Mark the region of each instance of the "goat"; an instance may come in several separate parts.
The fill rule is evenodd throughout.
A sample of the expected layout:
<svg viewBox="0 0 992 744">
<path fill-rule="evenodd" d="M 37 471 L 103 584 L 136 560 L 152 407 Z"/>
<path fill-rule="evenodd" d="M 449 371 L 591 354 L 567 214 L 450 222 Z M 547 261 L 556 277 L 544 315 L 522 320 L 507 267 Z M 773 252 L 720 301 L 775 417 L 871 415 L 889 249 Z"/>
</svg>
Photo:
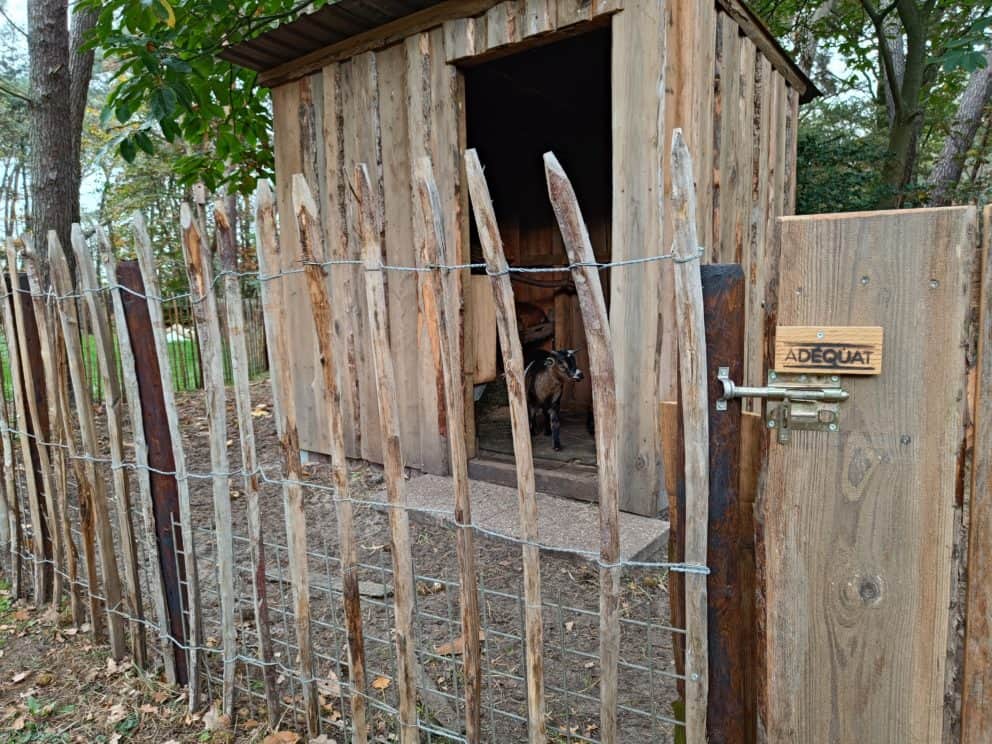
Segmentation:
<svg viewBox="0 0 992 744">
<path fill-rule="evenodd" d="M 582 371 L 578 369 L 574 350 L 549 350 L 538 349 L 527 354 L 525 372 L 525 386 L 527 397 L 531 434 L 537 433 L 537 419 L 539 410 L 544 412 L 544 434 L 552 436 L 552 443 L 554 451 L 561 451 L 560 432 L 560 404 L 565 383 L 581 381 L 584 377 Z"/>
</svg>

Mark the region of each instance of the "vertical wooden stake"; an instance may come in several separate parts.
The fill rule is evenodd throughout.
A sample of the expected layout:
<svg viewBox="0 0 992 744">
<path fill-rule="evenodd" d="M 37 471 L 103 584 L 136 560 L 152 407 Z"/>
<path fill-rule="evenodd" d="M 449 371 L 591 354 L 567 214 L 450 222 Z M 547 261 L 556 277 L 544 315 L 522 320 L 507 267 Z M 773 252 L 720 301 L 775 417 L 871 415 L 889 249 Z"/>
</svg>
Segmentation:
<svg viewBox="0 0 992 744">
<path fill-rule="evenodd" d="M 290 361 L 287 346 L 286 308 L 284 302 L 284 288 L 279 277 L 281 253 L 276 231 L 275 206 L 271 188 L 267 183 L 261 181 L 256 192 L 256 234 L 261 288 L 273 398 L 273 408 L 287 472 L 283 484 L 283 491 L 289 564 L 297 639 L 304 710 L 309 736 L 314 737 L 319 734 L 319 714 L 312 647 L 305 517 L 303 501 L 302 474 L 297 427 L 296 407 L 289 366 Z"/>
<path fill-rule="evenodd" d="M 732 380 L 742 379 L 744 354 L 745 280 L 740 265 L 720 265 L 701 266 L 701 277 L 705 328 L 708 389 L 709 444 L 708 558 L 711 571 L 708 580 L 708 629 L 710 692 L 708 700 L 707 733 L 709 744 L 750 744 L 756 737 L 755 689 L 749 664 L 755 637 L 754 620 L 749 611 L 753 585 L 744 583 L 744 520 L 741 505 L 740 481 L 742 424 L 740 399 L 729 401 L 725 411 L 716 411 L 716 403 L 724 391 L 717 375 L 721 367 L 726 367 Z"/>
<path fill-rule="evenodd" d="M 458 559 L 466 706 L 466 740 L 473 744 L 481 739 L 481 653 L 479 635 L 480 626 L 474 534 L 471 513 L 464 420 L 465 416 L 461 371 L 463 367 L 454 329 L 448 324 L 459 317 L 453 302 L 454 287 L 445 285 L 445 275 L 452 281 L 457 281 L 457 276 L 436 270 L 423 274 L 425 291 L 433 294 L 434 304 L 425 303 L 429 323 L 435 330 L 439 340 L 441 369 L 436 371 L 443 378 L 452 474 L 455 491 L 454 519 L 456 526 L 456 550 Z M 443 219 L 430 159 L 424 156 L 415 165 L 416 187 L 419 193 L 420 215 L 426 227 L 424 240 L 421 244 L 421 265 L 444 265 L 446 261 Z"/>
<path fill-rule="evenodd" d="M 142 214 L 135 211 L 131 224 L 135 242 L 135 248 L 141 272 L 161 380 L 161 388 L 175 466 L 175 478 L 178 494 L 180 521 L 183 540 L 183 559 L 187 580 L 186 605 L 188 635 L 190 648 L 187 655 L 189 711 L 196 711 L 200 706 L 199 673 L 199 650 L 201 642 L 201 605 L 187 467 L 175 399 L 175 388 L 169 359 L 160 291 L 154 259 L 153 249 Z"/>
<path fill-rule="evenodd" d="M 135 662 L 144 667 L 146 663 L 145 633 L 136 542 L 131 517 L 131 501 L 124 465 L 123 438 L 121 412 L 121 392 L 116 372 L 113 339 L 104 306 L 97 296 L 99 289 L 97 275 L 80 226 L 75 222 L 70 233 L 81 289 L 89 314 L 105 404 L 112 473 L 118 520 L 126 592 L 129 604 L 131 649 Z"/>
<path fill-rule="evenodd" d="M 237 275 L 237 248 L 232 228 L 223 200 L 215 202 L 215 220 L 218 248 L 224 273 L 224 288 L 234 393 L 235 397 L 247 509 L 250 559 L 252 564 L 252 587 L 256 629 L 259 643 L 259 658 L 263 665 L 262 671 L 269 727 L 275 729 L 281 716 L 269 623 L 265 566 L 264 538 L 259 505 L 260 482 L 249 385 L 250 365 L 246 346 L 244 314 L 240 281 Z"/>
<path fill-rule="evenodd" d="M 685 562 L 706 566 L 709 480 L 708 388 L 703 303 L 696 232 L 696 205 L 691 158 L 680 129 L 674 129 L 672 145 L 672 211 L 674 230 L 672 253 L 675 260 L 676 310 L 679 333 L 678 349 L 683 423 L 685 470 Z M 686 677 L 686 742 L 690 744 L 705 742 L 708 686 L 707 623 L 707 576 L 702 573 L 687 573 L 685 577 L 686 637 L 685 669 Z"/>
<path fill-rule="evenodd" d="M 148 457 L 148 446 L 142 416 L 142 406 L 131 336 L 125 314 L 121 289 L 118 284 L 117 263 L 113 248 L 103 228 L 97 227 L 97 239 L 101 254 L 101 261 L 106 275 L 111 284 L 111 292 L 121 366 L 121 378 L 130 417 L 135 463 L 135 474 L 138 485 L 140 506 L 142 514 L 147 561 L 148 583 L 157 618 L 160 646 L 166 679 L 171 685 L 177 682 L 176 664 L 173 646 L 168 637 L 170 622 L 166 608 L 165 591 L 156 538 L 156 523 L 154 515 Z"/>
<path fill-rule="evenodd" d="M 365 656 L 358 577 L 358 558 L 353 523 L 353 511 L 349 486 L 336 363 L 333 346 L 330 304 L 325 273 L 315 262 L 324 252 L 321 243 L 318 210 L 302 174 L 294 174 L 292 182 L 292 197 L 317 339 L 324 392 L 324 412 L 329 425 L 332 465 L 335 487 L 335 506 L 341 554 L 342 588 L 351 682 L 352 721 L 355 740 L 361 744 L 367 742 Z"/>
<path fill-rule="evenodd" d="M 43 604 L 47 601 L 42 560 L 45 556 L 39 491 L 28 432 L 28 415 L 25 403 L 24 387 L 19 340 L 14 318 L 14 309 L 20 302 L 12 240 L 8 238 L 6 245 L 9 276 L 9 301 L 3 303 L 4 325 L 7 344 L 15 408 L 16 424 L 23 462 L 32 530 L 32 550 L 35 557 L 33 564 L 33 594 L 36 604 Z"/>
<path fill-rule="evenodd" d="M 617 696 L 620 635 L 619 614 L 620 555 L 619 546 L 619 487 L 617 463 L 616 395 L 611 331 L 599 274 L 594 265 L 572 267 L 572 272 L 586 333 L 594 407 L 596 451 L 599 480 L 600 562 L 600 721 L 602 742 L 611 744 L 617 741 Z M 548 151 L 544 158 L 549 194 L 570 263 L 596 263 L 588 232 L 571 183 L 554 154 Z"/>
<path fill-rule="evenodd" d="M 217 557 L 217 576 L 221 608 L 221 628 L 223 657 L 222 709 L 228 715 L 233 716 L 235 709 L 235 682 L 237 647 L 235 616 L 232 521 L 229 486 L 229 464 L 227 450 L 226 400 L 221 334 L 216 299 L 213 290 L 211 256 L 189 205 L 185 202 L 180 209 L 182 243 L 192 295 L 192 305 L 199 343 L 209 431 Z"/>
<path fill-rule="evenodd" d="M 60 404 L 61 398 L 58 390 L 61 383 L 58 378 L 56 352 L 58 333 L 54 323 L 50 324 L 49 309 L 46 304 L 33 253 L 29 250 L 25 254 L 25 269 L 31 294 L 38 331 L 41 358 L 44 372 L 49 414 L 50 439 L 60 444 L 64 439 L 63 417 L 69 414 Z M 55 479 L 57 523 L 69 586 L 70 608 L 73 625 L 79 627 L 83 622 L 83 610 L 79 587 L 77 558 L 72 536 L 68 511 L 68 491 L 66 479 L 67 465 L 62 447 L 54 446 L 51 453 Z"/>
<path fill-rule="evenodd" d="M 992 205 L 984 209 L 983 229 L 984 249 L 980 254 L 982 258 L 979 305 L 980 311 L 977 368 L 977 399 L 975 403 L 974 457 L 972 469 L 966 622 L 962 692 L 961 744 L 980 744 L 992 736 L 992 620 L 988 611 L 992 602 L 992 456 L 988 447 L 992 434 L 992 304 Z"/>
<path fill-rule="evenodd" d="M 359 203 L 362 251 L 365 264 L 365 280 L 368 318 L 372 344 L 372 356 L 377 379 L 378 404 L 382 438 L 387 495 L 391 507 L 389 512 L 394 580 L 394 609 L 396 618 L 397 674 L 399 681 L 400 715 L 400 738 L 402 744 L 415 744 L 420 741 L 417 724 L 416 695 L 416 669 L 413 601 L 415 589 L 409 533 L 409 520 L 404 489 L 404 477 L 395 376 L 389 341 L 386 298 L 382 270 L 383 251 L 378 231 L 373 228 L 378 222 L 367 169 L 363 163 L 356 166 L 356 191 Z"/>
<path fill-rule="evenodd" d="M 9 527 L 11 574 L 11 587 L 12 595 L 16 600 L 22 597 L 23 588 L 21 583 L 22 573 L 21 551 L 23 538 L 22 533 L 20 505 L 15 476 L 15 459 L 12 438 L 12 428 L 8 421 L 6 397 L 1 386 L 0 395 L 3 399 L 0 403 L 0 436 L 2 436 L 4 492 L 8 510 L 7 516 Z M 9 348 L 11 336 L 6 330 L 6 319 L 9 298 L 5 297 L 0 300 L 2 307 L 1 313 L 4 317 L 5 334 Z M 0 365 L 0 374 L 2 374 L 2 365 Z"/>
<path fill-rule="evenodd" d="M 30 290 L 16 270 L 16 256 L 12 248 L 12 243 L 8 242 L 7 258 L 11 284 L 16 286 L 22 291 L 14 296 L 14 316 L 23 378 L 27 385 L 24 390 L 30 421 L 24 421 L 24 427 L 31 429 L 34 435 L 31 449 L 36 455 L 36 477 L 40 473 L 43 498 L 40 504 L 44 566 L 44 580 L 45 588 L 56 612 L 60 607 L 62 595 L 62 578 L 60 573 L 63 562 L 60 531 L 56 528 L 59 516 L 55 506 L 54 484 L 52 476 L 51 445 L 45 443 L 50 438 L 50 421 L 45 420 L 48 416 L 47 392 L 40 355 L 39 327 L 34 316 L 34 302 L 29 298 Z M 40 371 L 42 379 L 35 380 Z"/>
<path fill-rule="evenodd" d="M 59 315 L 81 436 L 83 455 L 87 460 L 84 464 L 85 481 L 92 497 L 91 506 L 100 559 L 112 656 L 120 660 L 126 653 L 124 638 L 124 622 L 121 589 L 112 530 L 109 517 L 104 479 L 98 476 L 93 458 L 97 457 L 99 450 L 89 385 L 83 366 L 83 356 L 79 336 L 80 323 L 74 299 L 68 296 L 73 292 L 66 257 L 56 232 L 49 231 L 48 240 L 53 288 L 63 299 L 59 300 Z M 90 594 L 95 587 L 89 586 Z"/>
<path fill-rule="evenodd" d="M 488 186 L 476 151 L 472 149 L 465 153 L 468 185 L 476 223 L 495 297 L 497 324 L 502 352 L 510 412 L 517 481 L 523 561 L 529 740 L 531 744 L 540 744 L 546 741 L 546 712 L 544 683 L 542 607 L 538 524 L 533 457 L 524 379 L 524 359 L 518 331 L 512 285 Z"/>
</svg>

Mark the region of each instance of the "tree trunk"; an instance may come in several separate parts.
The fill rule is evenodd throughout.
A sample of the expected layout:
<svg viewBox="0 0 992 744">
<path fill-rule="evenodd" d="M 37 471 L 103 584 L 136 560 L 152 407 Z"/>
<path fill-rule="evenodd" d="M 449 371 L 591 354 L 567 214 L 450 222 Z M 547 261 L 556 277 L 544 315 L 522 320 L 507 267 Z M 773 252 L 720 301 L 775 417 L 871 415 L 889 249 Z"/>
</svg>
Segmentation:
<svg viewBox="0 0 992 744">
<path fill-rule="evenodd" d="M 80 160 L 82 122 L 92 69 L 93 53 L 79 54 L 79 46 L 97 18 L 94 11 L 75 14 L 70 38 L 67 0 L 28 0 L 28 41 L 31 96 L 30 116 L 31 172 L 31 229 L 37 237 L 36 245 L 44 247 L 46 231 L 55 230 L 64 246 L 69 244 L 70 224 L 79 219 Z M 44 250 L 38 252 L 46 282 L 48 274 L 47 256 Z M 70 255 L 70 269 L 75 269 Z"/>
<path fill-rule="evenodd" d="M 959 102 L 958 108 L 943 148 L 931 172 L 929 183 L 931 189 L 930 206 L 945 206 L 951 202 L 953 189 L 960 181 L 968 151 L 971 147 L 980 126 L 985 118 L 984 114 L 992 99 L 992 47 L 986 53 L 986 66 L 973 72 Z"/>
</svg>

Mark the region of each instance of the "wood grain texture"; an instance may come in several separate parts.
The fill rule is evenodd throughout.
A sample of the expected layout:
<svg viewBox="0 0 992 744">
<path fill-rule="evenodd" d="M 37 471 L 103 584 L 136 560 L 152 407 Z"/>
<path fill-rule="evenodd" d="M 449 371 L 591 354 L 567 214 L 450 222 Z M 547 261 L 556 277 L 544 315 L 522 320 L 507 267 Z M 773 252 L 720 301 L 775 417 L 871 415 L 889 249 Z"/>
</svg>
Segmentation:
<svg viewBox="0 0 992 744">
<path fill-rule="evenodd" d="M 601 742 L 612 744 L 617 741 L 617 696 L 620 637 L 619 616 L 619 525 L 620 489 L 618 389 L 614 366 L 614 350 L 611 327 L 598 271 L 589 265 L 596 262 L 588 231 L 570 181 L 552 152 L 543 155 L 550 199 L 570 263 L 576 266 L 571 271 L 584 322 L 592 383 L 599 499 L 600 555 L 600 722 Z"/>
<path fill-rule="evenodd" d="M 451 272 L 434 271 L 423 275 L 425 290 L 433 296 L 433 311 L 427 319 L 439 341 L 441 366 L 439 372 L 444 381 L 445 405 L 449 426 L 450 463 L 454 488 L 454 521 L 456 528 L 456 548 L 458 563 L 461 628 L 464 651 L 462 659 L 465 678 L 465 705 L 466 739 L 473 744 L 481 739 L 482 668 L 479 636 L 480 630 L 475 547 L 467 464 L 466 442 L 464 436 L 465 402 L 460 379 L 463 368 L 458 340 L 460 335 L 456 285 L 459 278 Z M 444 266 L 450 259 L 446 240 L 441 202 L 430 159 L 424 156 L 415 163 L 414 184 L 418 194 L 419 218 L 424 222 L 424 241 L 421 247 L 421 265 Z"/>
<path fill-rule="evenodd" d="M 124 622 L 120 580 L 113 534 L 108 513 L 108 501 L 103 476 L 97 474 L 94 461 L 87 461 L 83 467 L 92 497 L 91 503 L 93 521 L 100 561 L 111 651 L 115 658 L 122 659 L 127 652 L 124 640 Z M 80 322 L 74 300 L 59 300 L 58 308 L 80 434 L 83 456 L 89 458 L 99 457 L 98 437 L 95 425 L 89 384 L 84 372 L 84 364 L 79 334 Z M 51 262 L 51 277 L 54 290 L 61 296 L 72 294 L 72 287 L 66 256 L 55 232 L 51 230 L 48 235 L 49 254 Z"/>
<path fill-rule="evenodd" d="M 819 374 L 835 372 L 846 375 L 877 375 L 882 373 L 884 329 L 879 326 L 780 326 L 776 330 L 774 343 L 775 353 L 774 369 L 779 371 L 804 372 Z"/>
<path fill-rule="evenodd" d="M 54 475 L 56 527 L 60 533 L 62 550 L 58 563 L 65 567 L 72 622 L 78 628 L 84 622 L 80 587 L 78 583 L 78 565 L 76 551 L 71 532 L 71 521 L 68 517 L 68 467 L 65 450 L 60 446 L 65 440 L 63 417 L 69 414 L 63 410 L 58 389 L 61 382 L 58 378 L 56 349 L 59 343 L 57 323 L 43 293 L 32 245 L 26 240 L 27 245 L 24 254 L 24 266 L 38 330 L 39 350 L 42 362 L 48 408 L 49 440 L 57 444 L 51 448 L 51 457 Z"/>
<path fill-rule="evenodd" d="M 286 470 L 283 491 L 289 569 L 298 655 L 298 669 L 301 679 L 304 712 L 308 736 L 319 736 L 319 712 L 315 676 L 316 669 L 312 646 L 309 575 L 307 556 L 306 524 L 302 484 L 303 479 L 297 429 L 296 406 L 286 342 L 289 332 L 286 326 L 288 319 L 283 279 L 260 282 L 269 359 L 270 379 L 273 390 L 273 409 Z M 263 276 L 278 272 L 283 260 L 280 243 L 277 237 L 275 205 L 271 189 L 267 183 L 261 181 L 256 192 L 256 230 L 259 270 Z"/>
<path fill-rule="evenodd" d="M 718 28 L 721 35 L 719 56 L 720 100 L 720 145 L 717 165 L 719 172 L 719 223 L 714 226 L 714 250 L 708 258 L 714 262 L 727 263 L 742 262 L 741 256 L 737 255 L 735 225 L 737 217 L 737 196 L 742 175 L 739 171 L 739 158 L 743 138 L 751 132 L 751 128 L 741 132 L 740 125 L 741 95 L 740 53 L 741 43 L 736 26 L 721 13 Z M 750 170 L 747 175 L 750 186 Z"/>
<path fill-rule="evenodd" d="M 33 521 L 36 515 L 39 521 L 32 523 L 32 528 L 37 530 L 42 552 L 34 554 L 34 563 L 41 563 L 40 602 L 51 601 L 56 611 L 60 608 L 62 583 L 58 572 L 52 570 L 61 566 L 60 533 L 55 527 L 58 516 L 55 507 L 54 485 L 52 476 L 51 447 L 42 443 L 49 441 L 47 391 L 44 378 L 37 380 L 33 363 L 39 351 L 38 327 L 31 298 L 24 291 L 25 287 L 17 270 L 17 258 L 12 241 L 8 239 L 6 247 L 9 283 L 20 290 L 11 295 L 16 336 L 10 340 L 19 347 L 18 357 L 24 388 L 15 388 L 15 396 L 23 393 L 28 415 L 18 420 L 18 428 L 34 434 L 28 440 L 30 457 L 25 460 L 25 469 L 32 469 L 35 485 L 40 488 L 36 499 L 29 506 Z"/>
<path fill-rule="evenodd" d="M 166 599 L 166 589 L 160 564 L 148 456 L 148 446 L 142 418 L 143 410 L 138 384 L 138 377 L 131 336 L 126 319 L 121 289 L 118 284 L 117 263 L 112 244 L 102 227 L 97 227 L 97 235 L 101 264 L 106 276 L 112 279 L 111 297 L 117 335 L 123 393 L 131 427 L 139 507 L 142 518 L 143 536 L 146 557 L 147 585 L 158 626 L 159 652 L 162 658 L 166 680 L 171 684 L 177 684 L 176 653 L 166 631 L 171 628 Z"/>
<path fill-rule="evenodd" d="M 992 452 L 988 446 L 992 432 L 992 205 L 984 209 L 979 326 L 977 368 L 977 396 L 974 413 L 974 457 L 972 465 L 972 484 L 969 514 L 968 574 L 961 713 L 961 744 L 979 744 L 992 738 L 992 606 Z"/>
<path fill-rule="evenodd" d="M 662 148 L 658 147 L 659 122 L 664 123 L 664 103 L 658 89 L 664 90 L 665 45 L 658 40 L 665 37 L 663 3 L 658 0 L 633 0 L 612 20 L 612 46 L 613 96 L 612 257 L 613 261 L 655 255 L 668 251 L 662 240 L 662 179 L 657 168 L 643 166 L 662 162 Z M 658 262 L 612 270 L 610 278 L 610 322 L 615 342 L 613 349 L 616 380 L 619 490 L 622 510 L 655 516 L 659 512 L 660 468 L 657 438 L 657 409 L 659 373 L 664 387 L 674 382 L 674 359 L 671 333 L 661 353 L 642 353 L 659 339 L 660 313 L 664 311 L 658 297 L 670 296 L 669 284 L 662 282 L 662 266 Z"/>
<path fill-rule="evenodd" d="M 223 653 L 222 709 L 226 715 L 234 716 L 236 659 L 238 652 L 235 622 L 234 565 L 231 502 L 229 490 L 229 461 L 227 449 L 227 411 L 220 320 L 213 288 L 212 254 L 194 219 L 191 207 L 184 202 L 180 210 L 180 227 L 190 289 L 193 295 L 192 310 L 197 329 L 201 364 L 204 372 L 205 412 L 209 433 L 212 491 L 215 524 L 217 585 L 220 599 L 221 637 Z"/>
<path fill-rule="evenodd" d="M 675 261 L 676 310 L 679 332 L 679 375 L 683 422 L 685 482 L 685 562 L 700 565 L 707 563 L 709 480 L 709 461 L 708 391 L 704 315 L 699 261 L 690 259 L 699 251 L 696 230 L 696 205 L 691 158 L 680 131 L 675 129 L 671 146 L 672 168 L 672 188 L 671 203 L 674 227 L 673 254 Z M 685 669 L 687 677 L 685 723 L 687 744 L 706 742 L 708 689 L 707 608 L 707 584 L 705 574 L 690 573 L 685 576 L 686 636 Z"/>
<path fill-rule="evenodd" d="M 726 411 L 717 411 L 716 402 L 723 394 L 723 387 L 717 379 L 718 369 L 727 367 L 731 379 L 741 379 L 744 342 L 744 275 L 739 265 L 702 265 L 701 275 L 706 341 L 709 429 L 709 486 L 707 544 L 707 561 L 711 571 L 707 580 L 708 620 L 709 695 L 707 708 L 707 741 L 711 744 L 747 744 L 756 740 L 753 689 L 749 684 L 749 664 L 755 639 L 753 618 L 746 614 L 753 588 L 744 583 L 742 553 L 746 527 L 741 506 L 740 479 L 741 453 L 741 405 L 739 399 L 729 402 Z"/>
<path fill-rule="evenodd" d="M 486 276 L 473 275 L 470 279 L 469 289 L 470 295 L 467 301 L 472 309 L 472 324 L 466 335 L 472 340 L 466 342 L 474 345 L 474 368 L 472 372 L 472 380 L 475 385 L 497 380 L 497 310 L 491 283 Z"/>
<path fill-rule="evenodd" d="M 882 325 L 885 329 L 888 360 L 882 377 L 844 379 L 851 396 L 841 409 L 841 432 L 795 432 L 789 446 L 771 446 L 763 494 L 767 614 L 767 725 L 769 742 L 876 742 L 939 741 L 941 737 L 953 514 L 959 453 L 964 437 L 967 332 L 977 237 L 977 211 L 969 207 L 781 219 L 781 268 L 777 322 L 783 324 Z M 929 353 L 921 354 L 920 337 L 930 339 Z"/>
<path fill-rule="evenodd" d="M 131 223 L 135 248 L 141 272 L 161 381 L 161 391 L 173 457 L 179 509 L 180 525 L 183 538 L 183 559 L 186 575 L 185 613 L 189 644 L 193 650 L 187 652 L 189 711 L 198 710 L 201 700 L 199 684 L 200 655 L 197 650 L 203 641 L 201 634 L 201 601 L 186 457 L 180 429 L 162 305 L 160 287 L 155 266 L 153 249 L 144 218 L 140 212 L 134 212 Z"/>
<path fill-rule="evenodd" d="M 224 199 L 217 199 L 214 208 L 214 220 L 217 244 L 223 273 L 224 294 L 231 363 L 232 385 L 235 400 L 237 424 L 243 473 L 242 484 L 245 493 L 248 528 L 248 546 L 251 569 L 252 602 L 256 632 L 258 639 L 258 657 L 263 666 L 262 677 L 269 727 L 277 728 L 280 716 L 280 704 L 277 688 L 268 607 L 264 537 L 259 504 L 261 487 L 251 402 L 248 351 L 246 340 L 244 308 L 237 260 L 238 248 Z"/>
<path fill-rule="evenodd" d="M 45 556 L 42 521 L 41 501 L 44 497 L 40 490 L 40 485 L 33 461 L 31 444 L 28 434 L 28 412 L 25 403 L 26 395 L 19 392 L 25 390 L 23 366 L 21 360 L 22 344 L 18 335 L 14 314 L 19 302 L 16 261 L 12 239 L 6 241 L 8 276 L 5 285 L 9 288 L 9 295 L 3 302 L 4 330 L 7 343 L 10 375 L 14 392 L 15 430 L 20 447 L 31 527 L 31 547 L 34 556 Z M 34 560 L 33 565 L 33 597 L 36 604 L 44 604 L 48 599 L 44 574 L 44 561 Z"/>
<path fill-rule="evenodd" d="M 356 191 L 363 217 L 362 249 L 365 266 L 365 287 L 372 356 L 377 382 L 376 386 L 383 445 L 384 468 L 389 512 L 395 619 L 394 638 L 396 647 L 400 737 L 401 744 L 415 744 L 419 743 L 417 704 L 414 616 L 415 583 L 410 542 L 409 520 L 405 491 L 405 475 L 402 455 L 399 405 L 395 372 L 387 326 L 387 299 L 382 268 L 383 246 L 379 243 L 374 226 L 377 221 L 371 199 L 372 188 L 365 165 L 358 165 L 355 178 Z"/>
<path fill-rule="evenodd" d="M 342 414 L 339 405 L 337 361 L 332 335 L 330 301 L 325 273 L 314 256 L 321 254 L 319 220 L 316 203 L 302 174 L 294 174 L 292 186 L 294 213 L 310 297 L 310 303 L 319 352 L 319 362 L 322 375 L 322 413 L 330 432 L 330 451 L 335 490 L 334 501 L 340 548 L 341 579 L 350 675 L 351 721 L 355 740 L 364 743 L 368 738 L 368 724 L 366 714 L 365 652 L 358 578 L 358 555 L 354 529 L 348 464 L 345 452 Z M 362 241 L 368 231 L 378 236 L 379 219 L 369 225 L 361 219 Z"/>
<path fill-rule="evenodd" d="M 546 741 L 543 641 L 543 631 L 538 523 L 533 456 L 525 388 L 524 358 L 518 331 L 513 289 L 488 186 L 475 149 L 465 152 L 467 181 L 479 236 L 490 277 L 485 277 L 494 307 L 494 320 L 499 332 L 510 412 L 517 483 L 523 570 L 525 611 L 525 650 L 527 670 L 528 732 L 530 744 L 539 744 Z"/>
<path fill-rule="evenodd" d="M 386 264 L 400 266 L 416 266 L 417 252 L 411 237 L 413 233 L 413 203 L 410 198 L 412 173 L 407 101 L 407 61 L 403 45 L 399 44 L 376 53 L 383 182 L 383 259 Z M 396 392 L 403 463 L 410 467 L 421 468 L 421 433 L 417 336 L 418 275 L 414 272 L 393 271 L 386 278 L 389 342 L 388 346 L 395 372 Z"/>
<path fill-rule="evenodd" d="M 90 325 L 102 388 L 107 424 L 107 436 L 109 445 L 120 549 L 129 622 L 131 652 L 135 661 L 143 668 L 146 664 L 145 632 L 137 548 L 131 513 L 131 498 L 128 481 L 124 468 L 124 450 L 122 408 L 123 404 L 121 388 L 117 373 L 114 339 L 111 330 L 106 305 L 98 299 L 99 288 L 96 268 L 79 223 L 74 223 L 70 234 L 79 281 L 90 320 Z"/>
<path fill-rule="evenodd" d="M 8 523 L 6 536 L 9 541 L 9 557 L 11 596 L 18 599 L 23 597 L 21 552 L 23 548 L 23 539 L 20 502 L 15 474 L 15 457 L 12 439 L 14 435 L 8 417 L 7 403 L 5 398 L 0 404 L 0 437 L 2 441 L 5 514 Z M 5 297 L 0 300 L 0 312 L 3 316 L 5 338 L 12 338 L 7 329 L 6 318 L 9 312 L 9 298 Z M 74 602 L 73 607 L 73 623 L 80 623 L 78 609 Z M 70 585 L 73 585 L 73 577 L 70 573 Z M 66 526 L 68 532 L 68 520 L 63 520 Z M 54 388 L 50 394 L 56 395 Z M 6 283 L 0 285 L 6 289 Z"/>
</svg>

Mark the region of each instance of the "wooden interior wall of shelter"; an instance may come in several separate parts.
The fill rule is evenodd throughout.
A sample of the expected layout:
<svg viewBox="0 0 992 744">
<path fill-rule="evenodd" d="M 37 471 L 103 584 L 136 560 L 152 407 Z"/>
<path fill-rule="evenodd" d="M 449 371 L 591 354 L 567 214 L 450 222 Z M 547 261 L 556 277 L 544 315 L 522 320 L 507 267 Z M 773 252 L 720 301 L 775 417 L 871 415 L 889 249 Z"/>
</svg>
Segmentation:
<svg viewBox="0 0 992 744">
<path fill-rule="evenodd" d="M 816 92 L 741 2 L 682 0 L 518 0 L 498 2 L 444 2 L 383 27 L 383 32 L 349 38 L 261 76 L 273 86 L 277 191 L 280 214 L 291 214 L 291 175 L 302 171 L 319 197 L 326 259 L 359 258 L 357 219 L 349 183 L 357 163 L 366 162 L 385 217 L 381 228 L 388 264 L 416 266 L 423 229 L 412 192 L 412 169 L 418 157 L 431 156 L 443 205 L 448 263 L 478 261 L 461 158 L 466 147 L 477 147 L 493 187 L 496 211 L 511 265 L 544 267 L 567 264 L 547 198 L 540 155 L 553 149 L 573 178 L 599 261 L 624 261 L 670 252 L 670 218 L 661 214 L 660 189 L 668 190 L 667 143 L 674 127 L 682 127 L 694 157 L 699 198 L 699 231 L 706 261 L 742 263 L 747 280 L 746 384 L 762 384 L 765 331 L 761 304 L 766 283 L 777 271 L 771 243 L 775 217 L 794 211 L 797 107 Z M 458 324 L 467 412 L 466 432 L 450 432 L 444 419 L 436 341 L 429 338 L 423 319 L 424 301 L 415 271 L 388 273 L 389 329 L 398 382 L 404 464 L 432 473 L 447 473 L 447 436 L 466 436 L 470 457 L 487 445 L 488 399 L 500 386 L 491 293 L 485 275 L 460 270 L 462 314 Z M 655 516 L 667 501 L 663 495 L 657 402 L 676 399 L 676 337 L 672 267 L 666 260 L 611 267 L 606 279 L 615 352 L 622 509 Z M 360 267 L 329 266 L 349 456 L 382 462 Z M 548 348 L 574 348 L 583 334 L 577 306 L 565 273 L 517 274 L 514 292 L 532 339 Z M 290 277 L 291 302 L 301 320 L 289 344 L 294 359 L 300 442 L 304 451 L 328 452 L 327 424 L 319 419 L 320 376 L 304 278 Z M 588 460 L 592 439 L 582 423 L 591 401 L 587 381 L 565 392 L 563 452 L 552 457 L 578 463 Z M 283 225 L 283 270 L 298 268 L 300 255 L 294 226 Z M 659 84 L 666 90 L 659 108 Z"/>
</svg>

